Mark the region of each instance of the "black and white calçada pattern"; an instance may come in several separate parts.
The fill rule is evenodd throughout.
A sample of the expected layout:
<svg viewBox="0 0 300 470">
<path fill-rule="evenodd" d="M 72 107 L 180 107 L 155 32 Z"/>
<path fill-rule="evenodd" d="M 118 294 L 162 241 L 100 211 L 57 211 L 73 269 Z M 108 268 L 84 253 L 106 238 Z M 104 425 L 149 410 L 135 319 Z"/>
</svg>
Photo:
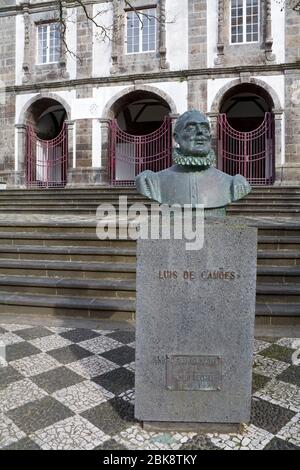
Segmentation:
<svg viewBox="0 0 300 470">
<path fill-rule="evenodd" d="M 293 364 L 292 359 L 295 349 L 295 338 L 256 338 L 255 343 L 255 354 L 253 372 L 252 416 L 250 424 L 244 427 L 242 434 L 203 434 L 176 432 L 148 432 L 142 429 L 141 424 L 134 419 L 134 384 L 135 344 L 133 331 L 108 331 L 77 328 L 0 324 L 0 341 L 2 356 L 0 366 L 0 449 L 81 449 L 184 450 L 217 449 L 278 450 L 283 449 L 300 450 L 300 366 Z"/>
</svg>

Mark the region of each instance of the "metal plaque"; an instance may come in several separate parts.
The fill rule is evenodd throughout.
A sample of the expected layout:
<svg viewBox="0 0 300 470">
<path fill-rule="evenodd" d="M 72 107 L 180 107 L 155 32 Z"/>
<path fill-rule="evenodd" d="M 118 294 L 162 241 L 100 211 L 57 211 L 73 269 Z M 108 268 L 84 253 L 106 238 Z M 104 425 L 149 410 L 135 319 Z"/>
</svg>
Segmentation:
<svg viewBox="0 0 300 470">
<path fill-rule="evenodd" d="M 168 390 L 177 391 L 214 391 L 221 390 L 222 380 L 222 358 L 219 356 L 202 356 L 175 355 L 166 357 L 166 386 Z"/>
</svg>

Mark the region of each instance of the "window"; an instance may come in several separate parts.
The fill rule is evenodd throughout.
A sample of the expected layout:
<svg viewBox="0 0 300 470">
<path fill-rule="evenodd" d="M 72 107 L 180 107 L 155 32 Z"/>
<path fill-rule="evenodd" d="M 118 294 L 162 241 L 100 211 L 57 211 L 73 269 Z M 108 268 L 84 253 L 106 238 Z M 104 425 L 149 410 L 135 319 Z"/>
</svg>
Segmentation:
<svg viewBox="0 0 300 470">
<path fill-rule="evenodd" d="M 157 9 L 153 8 L 136 11 L 127 11 L 127 53 L 129 54 L 134 53 L 156 51 L 156 10 Z"/>
<path fill-rule="evenodd" d="M 231 44 L 240 43 L 250 43 L 259 41 L 259 25 L 260 21 L 259 14 L 259 0 L 231 0 Z"/>
<path fill-rule="evenodd" d="M 60 57 L 61 44 L 60 37 L 60 27 L 59 23 L 50 23 L 48 24 L 41 24 L 37 26 L 38 55 L 37 60 L 39 64 L 54 63 L 59 61 Z"/>
</svg>

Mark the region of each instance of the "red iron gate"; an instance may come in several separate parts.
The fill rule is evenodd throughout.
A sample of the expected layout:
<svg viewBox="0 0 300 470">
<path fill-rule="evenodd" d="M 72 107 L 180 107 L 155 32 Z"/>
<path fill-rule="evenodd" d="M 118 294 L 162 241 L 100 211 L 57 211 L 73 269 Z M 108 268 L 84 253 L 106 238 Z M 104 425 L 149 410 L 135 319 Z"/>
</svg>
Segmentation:
<svg viewBox="0 0 300 470">
<path fill-rule="evenodd" d="M 61 131 L 58 136 L 51 140 L 43 140 L 38 137 L 36 132 L 32 126 L 27 126 L 26 139 L 26 181 L 27 187 L 51 188 L 60 187 L 64 187 L 66 183 L 67 171 L 68 144 L 67 141 L 67 125 L 64 124 Z"/>
<path fill-rule="evenodd" d="M 148 169 L 156 172 L 162 170 L 171 166 L 172 160 L 172 123 L 171 118 L 166 117 L 160 128 L 150 134 L 139 136 L 129 134 L 120 129 L 116 119 L 111 121 L 109 127 L 109 146 L 108 150 L 109 160 L 109 180 L 111 185 L 116 186 L 131 186 L 135 184 L 135 177 L 141 172 Z"/>
<path fill-rule="evenodd" d="M 248 132 L 241 132 L 232 128 L 228 122 L 226 114 L 220 114 L 218 122 L 218 165 L 219 169 L 231 175 L 241 174 L 248 180 L 250 184 L 259 185 L 273 184 L 275 175 L 274 140 L 274 118 L 273 114 L 268 112 L 265 115 L 263 123 L 256 129 Z"/>
</svg>

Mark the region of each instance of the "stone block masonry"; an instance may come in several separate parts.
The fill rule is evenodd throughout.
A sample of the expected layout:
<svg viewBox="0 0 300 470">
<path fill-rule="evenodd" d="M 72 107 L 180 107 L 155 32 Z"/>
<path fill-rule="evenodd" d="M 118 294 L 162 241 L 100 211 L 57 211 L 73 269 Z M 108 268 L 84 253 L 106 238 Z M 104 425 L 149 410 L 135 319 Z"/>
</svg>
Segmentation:
<svg viewBox="0 0 300 470">
<path fill-rule="evenodd" d="M 0 80 L 4 82 L 6 86 L 14 84 L 15 78 L 15 16 L 9 16 L 7 17 L 0 17 Z"/>
<path fill-rule="evenodd" d="M 87 119 L 83 119 L 76 122 L 76 168 L 86 168 L 92 166 L 92 120 Z"/>
<path fill-rule="evenodd" d="M 289 62 L 300 61 L 300 13 L 298 10 L 297 12 L 290 9 L 286 9 L 286 20 L 285 31 L 286 39 L 285 37 L 286 43 L 286 61 Z"/>
<path fill-rule="evenodd" d="M 189 0 L 189 68 L 206 68 L 207 64 L 207 41 L 206 0 Z"/>
</svg>

